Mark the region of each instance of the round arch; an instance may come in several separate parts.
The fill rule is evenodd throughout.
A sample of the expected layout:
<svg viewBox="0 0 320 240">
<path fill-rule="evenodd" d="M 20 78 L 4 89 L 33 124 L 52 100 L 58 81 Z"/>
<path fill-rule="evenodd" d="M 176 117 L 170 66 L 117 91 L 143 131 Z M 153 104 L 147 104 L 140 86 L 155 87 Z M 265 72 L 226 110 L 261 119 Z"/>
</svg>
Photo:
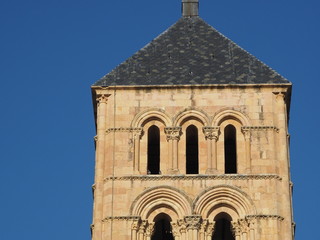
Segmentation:
<svg viewBox="0 0 320 240">
<path fill-rule="evenodd" d="M 218 112 L 217 112 L 213 118 L 212 125 L 215 126 L 220 126 L 222 122 L 229 119 L 233 119 L 237 121 L 243 126 L 251 126 L 249 118 L 244 114 L 242 112 L 232 109 L 224 109 Z"/>
<path fill-rule="evenodd" d="M 172 122 L 169 116 L 164 110 L 157 108 L 151 108 L 153 109 L 148 109 L 137 114 L 132 121 L 131 126 L 132 127 L 136 128 L 141 127 L 148 121 L 151 120 L 156 119 L 163 123 L 166 126 L 171 126 L 171 122 Z"/>
<path fill-rule="evenodd" d="M 168 214 L 173 220 L 182 218 L 187 215 L 191 215 L 191 201 L 187 195 L 181 191 L 175 188 L 167 186 L 160 186 L 152 188 L 146 190 L 138 196 L 132 204 L 130 210 L 130 214 L 134 216 L 141 216 L 142 219 L 147 219 L 152 221 L 155 216 L 162 212 Z"/>
<path fill-rule="evenodd" d="M 226 212 L 231 216 L 233 220 L 243 218 L 247 215 L 254 215 L 256 211 L 253 202 L 247 194 L 240 189 L 236 187 L 227 185 L 220 185 L 208 189 L 204 191 L 194 200 L 193 205 L 193 213 L 200 215 L 204 218 L 214 218 L 218 213 L 222 212 Z"/>
<path fill-rule="evenodd" d="M 198 121 L 204 126 L 209 126 L 210 121 L 210 117 L 204 112 L 200 110 L 195 109 L 191 108 L 193 109 L 186 109 L 178 113 L 174 118 L 173 126 L 179 126 L 183 125 L 183 123 L 190 119 L 193 119 Z"/>
</svg>

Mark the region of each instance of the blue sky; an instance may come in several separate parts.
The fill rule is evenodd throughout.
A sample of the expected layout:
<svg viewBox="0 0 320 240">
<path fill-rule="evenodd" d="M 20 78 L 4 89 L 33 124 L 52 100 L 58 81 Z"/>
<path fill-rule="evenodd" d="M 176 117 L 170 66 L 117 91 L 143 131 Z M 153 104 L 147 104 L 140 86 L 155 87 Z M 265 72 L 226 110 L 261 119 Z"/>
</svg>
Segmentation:
<svg viewBox="0 0 320 240">
<path fill-rule="evenodd" d="M 93 182 L 94 166 L 94 150 L 93 137 L 95 133 L 90 86 L 98 79 L 145 45 L 180 18 L 180 0 L 141 0 L 137 1 L 77 0 L 35 0 L 31 1 L 13 0 L 1 0 L 0 5 L 0 107 L 1 111 L 0 126 L 0 187 L 1 191 L 0 206 L 0 238 L 7 240 L 30 239 L 35 240 L 90 239 L 89 226 L 91 222 L 92 202 L 91 186 Z M 318 227 L 320 194 L 319 136 L 318 120 L 320 116 L 318 108 L 320 76 L 319 65 L 320 43 L 320 2 L 315 0 L 262 0 L 230 1 L 200 0 L 200 16 L 211 25 L 291 81 L 293 85 L 290 119 L 292 177 L 294 184 L 294 216 L 297 224 L 296 239 L 315 239 L 315 231 Z"/>
</svg>

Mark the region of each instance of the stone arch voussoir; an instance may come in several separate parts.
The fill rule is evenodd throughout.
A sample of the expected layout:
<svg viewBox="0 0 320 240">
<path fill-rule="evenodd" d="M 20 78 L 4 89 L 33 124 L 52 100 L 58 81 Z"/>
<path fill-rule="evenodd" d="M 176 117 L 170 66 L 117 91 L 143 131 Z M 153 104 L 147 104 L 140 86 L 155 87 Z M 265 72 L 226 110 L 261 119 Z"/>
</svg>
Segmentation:
<svg viewBox="0 0 320 240">
<path fill-rule="evenodd" d="M 153 220 L 152 218 L 158 214 L 162 212 L 167 214 L 174 219 L 181 219 L 185 216 L 191 214 L 191 201 L 187 195 L 183 192 L 175 188 L 167 186 L 161 186 L 152 188 L 146 190 L 139 195 L 132 204 L 130 210 L 130 214 L 134 216 L 141 216 L 142 219 L 146 219 Z M 175 216 L 171 216 L 174 212 Z"/>
<path fill-rule="evenodd" d="M 188 119 L 193 119 L 198 121 L 204 126 L 209 126 L 210 120 L 210 118 L 204 111 L 192 108 L 187 108 L 180 112 L 174 117 L 173 126 L 181 126 L 184 122 L 190 120 Z"/>
<path fill-rule="evenodd" d="M 254 203 L 248 195 L 240 189 L 236 187 L 228 185 L 217 185 L 219 186 L 212 187 L 202 192 L 194 201 L 192 205 L 194 215 L 195 214 L 200 215 L 204 218 L 210 218 L 220 212 L 225 212 L 229 214 L 233 219 L 238 219 L 243 218 L 247 215 L 252 215 L 256 214 Z"/>
<path fill-rule="evenodd" d="M 155 108 L 151 108 L 153 109 L 148 109 L 137 114 L 134 118 L 131 124 L 131 126 L 135 128 L 142 127 L 143 127 L 144 124 L 150 120 L 158 120 L 164 124 L 166 126 L 171 126 L 172 124 L 171 118 L 169 116 L 163 109 Z"/>
<path fill-rule="evenodd" d="M 229 119 L 233 119 L 237 121 L 243 126 L 251 126 L 249 118 L 243 113 L 239 111 L 232 109 L 224 109 L 218 112 L 217 112 L 213 118 L 212 125 L 215 126 L 220 126 L 222 122 Z"/>
</svg>

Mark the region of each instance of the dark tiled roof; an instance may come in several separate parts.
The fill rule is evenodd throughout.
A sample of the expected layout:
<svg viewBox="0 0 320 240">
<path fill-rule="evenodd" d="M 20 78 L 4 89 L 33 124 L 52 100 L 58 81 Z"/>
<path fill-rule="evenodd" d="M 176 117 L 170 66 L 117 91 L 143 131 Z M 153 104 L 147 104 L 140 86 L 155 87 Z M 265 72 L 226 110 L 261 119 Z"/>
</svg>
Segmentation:
<svg viewBox="0 0 320 240">
<path fill-rule="evenodd" d="M 146 46 L 132 56 L 109 73 L 96 82 L 93 86 L 137 85 L 178 85 L 201 84 L 276 84 L 290 83 L 289 81 L 227 38 L 205 22 L 200 17 L 181 17 L 176 23 Z"/>
</svg>

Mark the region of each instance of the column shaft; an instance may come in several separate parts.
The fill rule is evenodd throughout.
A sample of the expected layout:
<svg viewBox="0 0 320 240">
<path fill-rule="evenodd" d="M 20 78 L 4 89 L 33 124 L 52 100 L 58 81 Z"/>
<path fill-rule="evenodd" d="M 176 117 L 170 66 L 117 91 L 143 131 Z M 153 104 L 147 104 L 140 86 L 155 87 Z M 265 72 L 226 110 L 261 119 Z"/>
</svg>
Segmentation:
<svg viewBox="0 0 320 240">
<path fill-rule="evenodd" d="M 97 99 L 97 135 L 96 139 L 97 139 L 96 145 L 95 178 L 94 204 L 93 219 L 94 226 L 93 235 L 93 240 L 100 240 L 102 236 L 102 224 L 101 220 L 103 219 L 103 184 L 104 172 L 105 150 L 105 141 L 106 119 L 107 95 L 100 95 Z"/>
</svg>

